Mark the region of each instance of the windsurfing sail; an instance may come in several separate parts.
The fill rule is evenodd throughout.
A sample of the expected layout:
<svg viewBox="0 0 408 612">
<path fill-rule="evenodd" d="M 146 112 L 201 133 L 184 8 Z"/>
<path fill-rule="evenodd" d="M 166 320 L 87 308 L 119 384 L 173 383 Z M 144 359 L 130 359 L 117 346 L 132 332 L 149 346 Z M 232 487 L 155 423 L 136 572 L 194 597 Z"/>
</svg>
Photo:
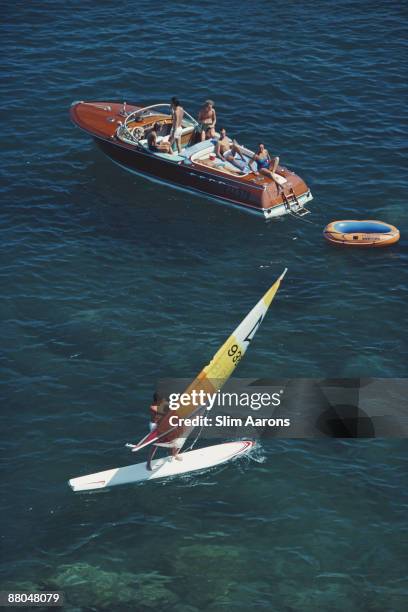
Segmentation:
<svg viewBox="0 0 408 612">
<path fill-rule="evenodd" d="M 253 308 L 219 349 L 209 364 L 204 368 L 187 388 L 184 393 L 192 396 L 192 391 L 214 394 L 219 391 L 229 378 L 244 355 L 261 324 L 269 307 L 279 288 L 282 280 L 286 273 L 286 268 L 283 273 Z M 151 444 L 171 443 L 173 439 L 185 440 L 187 430 L 181 426 L 170 426 L 170 417 L 175 415 L 182 419 L 191 416 L 199 409 L 193 402 L 171 411 L 161 419 L 156 429 L 148 434 L 137 444 L 132 446 L 133 451 L 139 450 Z"/>
</svg>

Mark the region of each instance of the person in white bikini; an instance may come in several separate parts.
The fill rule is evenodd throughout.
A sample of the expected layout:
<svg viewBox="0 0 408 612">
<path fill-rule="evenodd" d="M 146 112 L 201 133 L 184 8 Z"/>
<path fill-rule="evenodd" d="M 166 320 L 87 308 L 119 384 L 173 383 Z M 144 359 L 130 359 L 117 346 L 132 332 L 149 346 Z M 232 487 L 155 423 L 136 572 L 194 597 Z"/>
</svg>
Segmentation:
<svg viewBox="0 0 408 612">
<path fill-rule="evenodd" d="M 169 141 L 172 146 L 175 141 L 180 154 L 182 149 L 181 142 L 182 126 L 182 122 L 184 115 L 184 110 L 179 101 L 176 97 L 171 98 L 172 120 L 172 126 L 170 134 Z"/>
</svg>

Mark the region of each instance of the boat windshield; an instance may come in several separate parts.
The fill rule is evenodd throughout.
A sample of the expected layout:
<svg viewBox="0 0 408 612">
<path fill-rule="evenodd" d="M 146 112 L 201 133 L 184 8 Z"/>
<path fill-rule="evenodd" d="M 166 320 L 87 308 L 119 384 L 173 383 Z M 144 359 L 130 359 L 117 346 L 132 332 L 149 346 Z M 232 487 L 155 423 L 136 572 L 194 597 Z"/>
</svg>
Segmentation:
<svg viewBox="0 0 408 612">
<path fill-rule="evenodd" d="M 157 104 L 138 109 L 132 112 L 127 116 L 123 126 L 127 126 L 131 122 L 140 121 L 149 117 L 157 117 L 157 115 L 171 116 L 171 104 L 161 103 L 163 104 Z M 184 115 L 182 123 L 182 128 L 190 127 L 194 127 L 198 126 L 198 123 L 188 112 L 184 111 Z"/>
</svg>

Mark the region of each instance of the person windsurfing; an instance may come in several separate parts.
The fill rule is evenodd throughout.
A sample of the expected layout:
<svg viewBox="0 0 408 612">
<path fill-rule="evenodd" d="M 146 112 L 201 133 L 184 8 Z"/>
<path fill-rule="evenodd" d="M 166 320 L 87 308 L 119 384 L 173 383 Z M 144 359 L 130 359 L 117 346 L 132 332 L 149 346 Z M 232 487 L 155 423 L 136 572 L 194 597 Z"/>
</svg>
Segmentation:
<svg viewBox="0 0 408 612">
<path fill-rule="evenodd" d="M 170 410 L 168 400 L 164 396 L 157 392 L 155 392 L 153 396 L 153 401 L 149 408 L 150 412 L 150 417 L 149 428 L 151 432 L 155 430 L 161 420 Z M 149 452 L 146 467 L 147 470 L 152 470 L 151 462 L 157 450 L 158 446 L 153 444 Z M 171 454 L 175 459 L 180 460 L 182 458 L 177 456 L 181 448 L 171 447 Z"/>
<path fill-rule="evenodd" d="M 152 403 L 149 408 L 150 414 L 150 419 L 149 428 L 152 433 L 157 427 L 158 423 L 161 419 L 169 410 L 169 404 L 165 397 L 156 391 L 153 395 L 153 399 Z"/>
</svg>

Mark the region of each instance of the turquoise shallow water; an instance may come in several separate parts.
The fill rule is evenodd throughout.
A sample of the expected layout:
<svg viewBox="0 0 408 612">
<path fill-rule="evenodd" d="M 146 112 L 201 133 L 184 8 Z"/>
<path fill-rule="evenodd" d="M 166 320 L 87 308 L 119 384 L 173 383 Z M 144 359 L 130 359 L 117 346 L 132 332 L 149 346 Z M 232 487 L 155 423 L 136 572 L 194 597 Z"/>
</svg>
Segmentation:
<svg viewBox="0 0 408 612">
<path fill-rule="evenodd" d="M 3 402 L 2 578 L 12 582 L 65 589 L 72 609 L 163 610 L 233 610 L 255 605 L 264 610 L 403 610 L 406 557 L 406 444 L 404 440 L 266 441 L 251 460 L 180 480 L 76 497 L 66 487 L 67 478 L 131 461 L 122 443 L 140 437 L 146 429 L 146 407 L 159 377 L 193 377 L 286 265 L 290 270 L 269 315 L 239 371 L 241 377 L 406 376 L 407 352 L 406 332 L 407 244 L 405 134 L 407 50 L 404 23 L 407 8 L 401 2 L 341 2 L 335 4 L 287 2 L 284 6 L 256 3 L 208 2 L 205 10 L 178 1 L 161 7 L 147 3 L 37 2 L 5 7 L 1 38 L 5 60 L 1 88 L 2 131 L 1 244 L 1 394 Z M 205 97 L 215 98 L 219 120 L 241 141 L 254 147 L 261 133 L 269 148 L 308 182 L 315 196 L 307 222 L 288 219 L 268 224 L 194 196 L 160 187 L 121 171 L 99 153 L 90 140 L 69 123 L 68 107 L 73 99 L 113 99 L 151 103 L 165 100 L 176 93 L 194 114 Z M 344 218 L 379 218 L 400 228 L 402 238 L 393 248 L 375 251 L 346 251 L 330 248 L 321 237 L 328 221 Z"/>
</svg>

